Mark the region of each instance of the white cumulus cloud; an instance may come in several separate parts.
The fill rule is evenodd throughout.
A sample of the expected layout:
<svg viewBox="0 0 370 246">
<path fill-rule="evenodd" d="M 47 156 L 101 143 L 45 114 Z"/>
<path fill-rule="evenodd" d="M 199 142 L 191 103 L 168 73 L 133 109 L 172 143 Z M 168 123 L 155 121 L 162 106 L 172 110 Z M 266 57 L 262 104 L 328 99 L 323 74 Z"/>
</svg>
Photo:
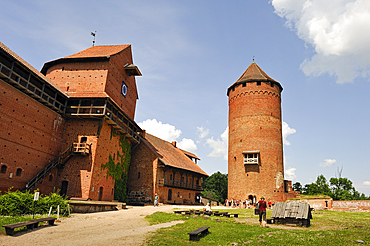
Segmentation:
<svg viewBox="0 0 370 246">
<path fill-rule="evenodd" d="M 200 139 L 204 139 L 209 133 L 209 129 L 202 127 L 197 127 L 197 134 Z"/>
<path fill-rule="evenodd" d="M 283 143 L 285 145 L 290 145 L 290 143 L 286 138 L 290 135 L 296 133 L 296 130 L 292 128 L 290 128 L 288 124 L 286 122 L 282 122 L 282 127 Z"/>
<path fill-rule="evenodd" d="M 137 124 L 148 133 L 162 139 L 170 142 L 175 141 L 179 138 L 182 132 L 174 126 L 169 124 L 162 123 L 161 121 L 157 121 L 156 119 L 148 119 L 144 121 Z M 190 152 L 193 152 L 198 149 L 195 143 L 192 139 L 183 138 L 179 143 L 178 141 L 177 147 Z"/>
<path fill-rule="evenodd" d="M 363 185 L 368 186 L 370 186 L 370 181 L 365 181 L 364 180 Z"/>
<path fill-rule="evenodd" d="M 334 159 L 325 159 L 323 164 L 322 162 L 320 165 L 320 166 L 325 167 L 329 167 L 336 163 L 337 161 Z"/>
<path fill-rule="evenodd" d="M 195 152 L 197 149 L 197 147 L 195 143 L 192 139 L 189 139 L 183 138 L 177 145 L 178 148 L 191 152 Z"/>
<path fill-rule="evenodd" d="M 296 180 L 296 178 L 297 178 L 295 173 L 296 169 L 297 168 L 290 167 L 289 168 L 285 170 L 285 174 L 284 176 L 286 177 L 283 177 L 287 180 Z"/>
<path fill-rule="evenodd" d="M 181 134 L 182 132 L 174 126 L 169 124 L 165 124 L 160 121 L 158 121 L 155 119 L 148 119 L 144 121 L 137 124 L 143 129 L 150 134 L 167 141 L 173 141 L 177 139 Z"/>
<path fill-rule="evenodd" d="M 300 67 L 306 75 L 318 76 L 325 73 L 336 76 L 337 78 L 337 83 L 353 82 L 356 77 L 370 78 L 370 46 L 368 45 L 370 42 L 370 0 L 272 0 L 271 3 L 275 9 L 275 13 L 281 17 L 286 19 L 286 25 L 296 32 L 297 36 L 314 49 L 315 54 L 310 58 L 303 61 Z"/>
<path fill-rule="evenodd" d="M 206 144 L 207 144 L 213 149 L 211 153 L 207 156 L 214 157 L 218 157 L 223 156 L 224 159 L 227 160 L 228 152 L 228 133 L 229 129 L 227 126 L 226 129 L 221 135 L 221 139 L 214 140 L 214 138 L 209 138 L 206 140 Z"/>
</svg>

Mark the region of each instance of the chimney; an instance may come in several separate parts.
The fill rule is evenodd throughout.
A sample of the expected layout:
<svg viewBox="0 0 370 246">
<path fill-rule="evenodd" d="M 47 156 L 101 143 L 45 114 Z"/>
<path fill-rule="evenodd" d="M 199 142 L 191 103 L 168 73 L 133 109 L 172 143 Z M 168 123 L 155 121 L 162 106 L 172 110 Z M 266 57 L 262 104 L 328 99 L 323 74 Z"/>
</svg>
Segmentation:
<svg viewBox="0 0 370 246">
<path fill-rule="evenodd" d="M 176 146 L 176 141 L 172 141 L 172 144 L 175 148 Z"/>
<path fill-rule="evenodd" d="M 144 139 L 146 136 L 146 130 L 143 129 L 142 133 L 141 131 L 141 135 Z"/>
</svg>

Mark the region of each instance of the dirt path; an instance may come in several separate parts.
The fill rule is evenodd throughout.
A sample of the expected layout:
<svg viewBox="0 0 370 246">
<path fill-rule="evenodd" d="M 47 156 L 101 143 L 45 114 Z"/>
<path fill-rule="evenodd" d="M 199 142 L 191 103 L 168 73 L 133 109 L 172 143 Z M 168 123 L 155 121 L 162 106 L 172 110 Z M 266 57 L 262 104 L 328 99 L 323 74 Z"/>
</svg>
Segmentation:
<svg viewBox="0 0 370 246">
<path fill-rule="evenodd" d="M 173 206 L 167 205 L 156 207 L 149 206 L 143 207 L 133 207 L 127 210 L 86 214 L 74 214 L 71 218 L 65 219 L 53 226 L 42 226 L 32 231 L 26 231 L 17 233 L 13 236 L 0 235 L 0 245 L 71 245 L 75 246 L 84 245 L 140 245 L 145 242 L 148 232 L 156 230 L 163 227 L 167 227 L 183 222 L 177 221 L 150 226 L 144 217 L 158 211 L 167 212 L 178 206 Z"/>
</svg>

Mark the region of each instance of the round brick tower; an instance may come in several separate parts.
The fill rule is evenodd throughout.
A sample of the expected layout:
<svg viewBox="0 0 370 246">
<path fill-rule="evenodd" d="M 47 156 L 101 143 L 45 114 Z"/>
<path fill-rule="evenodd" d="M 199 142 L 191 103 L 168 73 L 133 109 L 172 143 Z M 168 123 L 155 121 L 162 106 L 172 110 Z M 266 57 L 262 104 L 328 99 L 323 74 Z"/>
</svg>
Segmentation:
<svg viewBox="0 0 370 246">
<path fill-rule="evenodd" d="M 260 197 L 264 196 L 267 201 L 272 201 L 276 202 L 284 200 L 284 175 L 282 130 L 281 111 L 281 93 L 283 89 L 281 85 L 276 81 L 268 76 L 257 64 L 253 62 L 236 82 L 228 88 L 227 94 L 229 98 L 229 135 L 228 158 L 228 199 L 243 200 L 247 198 L 252 199 L 255 203 Z"/>
</svg>

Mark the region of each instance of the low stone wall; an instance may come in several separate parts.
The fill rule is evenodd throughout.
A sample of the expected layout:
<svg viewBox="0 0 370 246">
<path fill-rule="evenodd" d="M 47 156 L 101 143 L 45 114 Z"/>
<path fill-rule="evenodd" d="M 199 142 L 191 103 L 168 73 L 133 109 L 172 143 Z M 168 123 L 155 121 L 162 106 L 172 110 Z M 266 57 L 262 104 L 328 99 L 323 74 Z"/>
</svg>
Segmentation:
<svg viewBox="0 0 370 246">
<path fill-rule="evenodd" d="M 332 198 L 323 198 L 321 199 L 302 199 L 298 201 L 301 203 L 307 203 L 311 206 L 310 207 L 316 210 L 325 210 L 332 209 L 332 206 L 333 202 Z M 290 201 L 293 202 L 295 201 Z"/>
<path fill-rule="evenodd" d="M 368 201 L 333 201 L 332 209 L 335 210 L 370 210 L 370 200 L 366 200 Z"/>
<path fill-rule="evenodd" d="M 90 213 L 95 212 L 112 211 L 126 208 L 126 204 L 124 203 L 118 202 L 114 202 L 94 201 L 69 201 L 69 204 L 72 205 L 72 211 L 70 212 L 77 213 Z"/>
</svg>

